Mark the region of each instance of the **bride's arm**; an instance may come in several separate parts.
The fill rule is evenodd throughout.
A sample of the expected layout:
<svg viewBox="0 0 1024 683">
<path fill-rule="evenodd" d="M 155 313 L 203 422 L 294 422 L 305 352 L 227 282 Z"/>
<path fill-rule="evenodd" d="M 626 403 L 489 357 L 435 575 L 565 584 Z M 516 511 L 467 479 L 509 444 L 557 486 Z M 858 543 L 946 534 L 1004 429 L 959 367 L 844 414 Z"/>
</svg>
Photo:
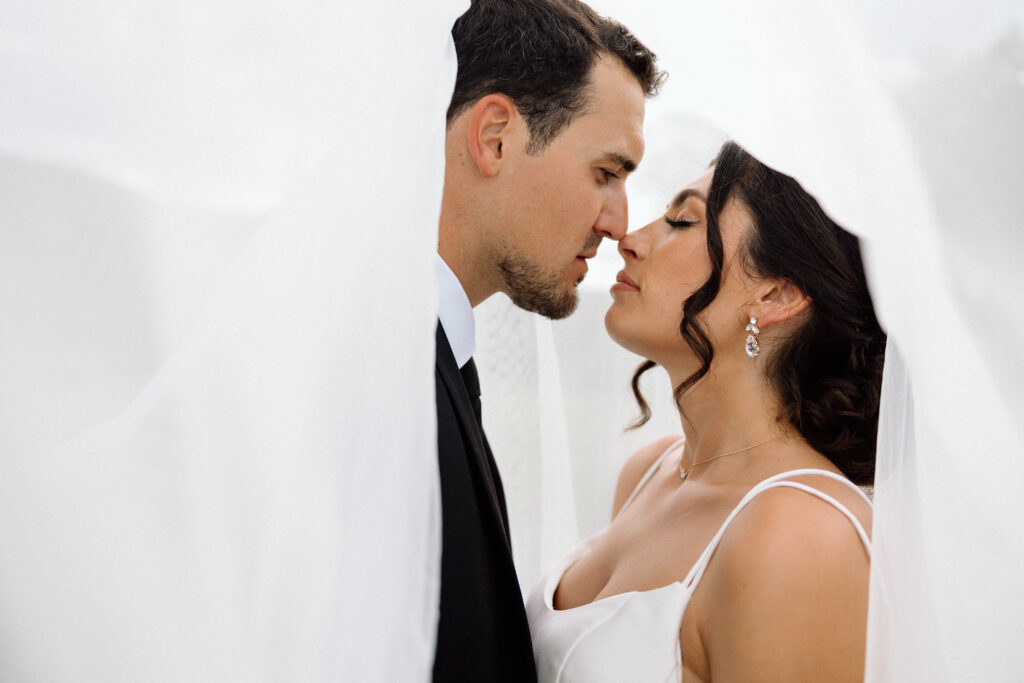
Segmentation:
<svg viewBox="0 0 1024 683">
<path fill-rule="evenodd" d="M 852 525 L 838 511 L 801 492 L 786 488 L 763 492 L 739 514 L 725 536 L 695 593 L 685 616 L 681 636 L 685 666 L 702 679 L 716 683 L 755 681 L 811 682 L 863 680 L 870 561 Z"/>
<path fill-rule="evenodd" d="M 613 502 L 612 519 L 616 517 L 628 498 L 636 487 L 644 473 L 653 465 L 655 461 L 671 444 L 680 439 L 682 435 L 669 435 L 647 445 L 637 451 L 626 460 L 620 472 Z"/>
</svg>

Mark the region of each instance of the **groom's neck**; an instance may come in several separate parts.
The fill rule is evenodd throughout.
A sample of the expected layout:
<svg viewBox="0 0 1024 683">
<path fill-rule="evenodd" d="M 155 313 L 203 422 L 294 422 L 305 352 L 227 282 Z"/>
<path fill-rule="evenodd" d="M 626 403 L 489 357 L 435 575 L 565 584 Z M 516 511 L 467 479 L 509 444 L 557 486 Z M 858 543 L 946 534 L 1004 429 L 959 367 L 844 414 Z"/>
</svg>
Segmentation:
<svg viewBox="0 0 1024 683">
<path fill-rule="evenodd" d="M 456 239 L 445 239 L 443 231 L 439 238 L 438 253 L 458 279 L 472 306 L 475 307 L 498 291 L 497 287 L 487 281 L 486 271 L 484 267 L 486 260 L 470 248 Z"/>
</svg>

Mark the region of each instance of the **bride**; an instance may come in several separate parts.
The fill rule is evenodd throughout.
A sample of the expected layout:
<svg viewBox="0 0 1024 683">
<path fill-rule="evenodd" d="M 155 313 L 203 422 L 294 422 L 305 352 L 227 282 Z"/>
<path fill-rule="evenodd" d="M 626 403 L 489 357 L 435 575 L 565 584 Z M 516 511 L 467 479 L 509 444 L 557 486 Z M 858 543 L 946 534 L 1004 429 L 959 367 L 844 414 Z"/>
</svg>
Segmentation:
<svg viewBox="0 0 1024 683">
<path fill-rule="evenodd" d="M 649 360 L 638 369 L 632 384 L 645 421 L 651 414 L 638 386 L 639 375 L 659 364 L 671 377 L 684 436 L 669 436 L 633 454 L 620 473 L 610 526 L 566 556 L 532 591 L 527 604 L 540 681 L 863 681 L 870 556 L 871 503 L 856 485 L 871 483 L 885 340 L 871 305 L 857 239 L 832 222 L 796 181 L 761 164 L 734 143 L 726 143 L 710 169 L 675 196 L 665 215 L 622 239 L 618 248 L 626 264 L 612 290 L 614 301 L 606 316 L 606 328 L 617 343 Z"/>
</svg>

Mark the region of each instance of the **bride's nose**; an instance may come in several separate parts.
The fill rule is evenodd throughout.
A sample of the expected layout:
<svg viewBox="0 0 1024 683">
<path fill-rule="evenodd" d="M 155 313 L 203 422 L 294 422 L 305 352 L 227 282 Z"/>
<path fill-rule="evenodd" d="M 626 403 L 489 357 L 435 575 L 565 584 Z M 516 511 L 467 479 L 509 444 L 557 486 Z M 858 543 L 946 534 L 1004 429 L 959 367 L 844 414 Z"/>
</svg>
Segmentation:
<svg viewBox="0 0 1024 683">
<path fill-rule="evenodd" d="M 643 233 L 644 233 L 644 228 L 627 233 L 618 243 L 617 248 L 623 259 L 627 261 L 642 258 L 646 251 Z"/>
</svg>

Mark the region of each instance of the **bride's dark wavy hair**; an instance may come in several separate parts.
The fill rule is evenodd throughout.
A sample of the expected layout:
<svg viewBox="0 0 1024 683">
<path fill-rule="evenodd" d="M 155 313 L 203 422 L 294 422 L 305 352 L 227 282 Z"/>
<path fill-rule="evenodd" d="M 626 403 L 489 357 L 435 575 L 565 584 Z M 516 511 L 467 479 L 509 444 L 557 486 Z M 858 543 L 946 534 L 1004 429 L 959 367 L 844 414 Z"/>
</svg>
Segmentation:
<svg viewBox="0 0 1024 683">
<path fill-rule="evenodd" d="M 675 401 L 708 374 L 715 352 L 697 317 L 717 296 L 722 279 L 723 251 L 719 220 L 723 208 L 731 197 L 741 202 L 753 218 L 753 227 L 738 253 L 743 265 L 761 276 L 790 280 L 812 299 L 807 318 L 801 327 L 775 349 L 765 368 L 767 379 L 782 401 L 782 419 L 792 424 L 813 448 L 825 455 L 854 483 L 865 484 L 873 481 L 881 383 L 886 337 L 876 318 L 867 285 L 858 239 L 833 222 L 796 180 L 765 166 L 733 142 L 727 142 L 718 154 L 707 204 L 707 245 L 712 271 L 706 282 L 684 302 L 680 334 L 701 361 L 701 367 L 674 389 Z M 640 377 L 657 364 L 648 360 L 636 370 L 631 385 L 642 414 L 635 427 L 648 422 L 651 412 L 639 388 Z"/>
</svg>

